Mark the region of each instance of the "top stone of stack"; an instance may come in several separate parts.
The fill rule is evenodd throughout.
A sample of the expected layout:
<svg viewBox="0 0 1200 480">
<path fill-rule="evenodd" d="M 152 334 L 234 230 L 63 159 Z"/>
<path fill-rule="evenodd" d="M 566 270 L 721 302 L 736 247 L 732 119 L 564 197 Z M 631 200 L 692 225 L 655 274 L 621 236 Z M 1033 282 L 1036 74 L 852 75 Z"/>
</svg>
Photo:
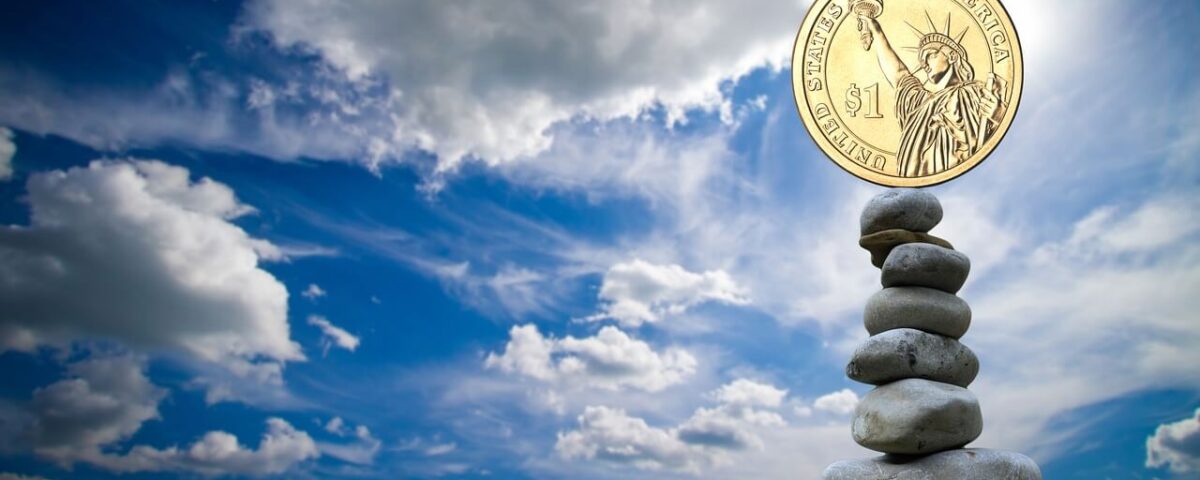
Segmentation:
<svg viewBox="0 0 1200 480">
<path fill-rule="evenodd" d="M 943 211 L 939 201 L 934 195 L 918 189 L 891 189 L 871 199 L 867 204 L 860 218 L 861 235 L 868 235 L 887 230 L 899 229 L 924 233 L 928 232 L 940 222 L 943 216 Z"/>
</svg>

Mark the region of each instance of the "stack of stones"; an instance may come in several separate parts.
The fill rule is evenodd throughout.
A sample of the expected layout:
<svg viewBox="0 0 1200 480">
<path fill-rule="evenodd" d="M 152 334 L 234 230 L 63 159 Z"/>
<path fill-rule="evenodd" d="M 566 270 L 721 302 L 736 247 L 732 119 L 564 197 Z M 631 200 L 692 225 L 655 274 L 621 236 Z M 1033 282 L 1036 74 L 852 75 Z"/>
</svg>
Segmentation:
<svg viewBox="0 0 1200 480">
<path fill-rule="evenodd" d="M 870 337 L 856 350 L 846 370 L 850 379 L 877 386 L 862 398 L 853 416 L 852 435 L 859 445 L 886 454 L 872 459 L 844 461 L 833 464 L 822 475 L 827 480 L 903 479 L 922 480 L 1019 480 L 1042 479 L 1039 467 L 1030 458 L 1015 452 L 962 448 L 982 434 L 982 415 L 977 399 L 967 388 L 979 371 L 979 361 L 973 352 L 957 340 L 967 332 L 972 314 L 966 302 L 954 294 L 963 286 L 969 271 L 969 259 L 945 241 L 927 233 L 943 219 L 940 203 L 931 193 L 912 189 L 892 189 L 872 199 L 862 213 L 860 245 L 870 251 L 873 265 L 882 269 L 882 289 L 868 300 L 863 319 Z"/>
</svg>

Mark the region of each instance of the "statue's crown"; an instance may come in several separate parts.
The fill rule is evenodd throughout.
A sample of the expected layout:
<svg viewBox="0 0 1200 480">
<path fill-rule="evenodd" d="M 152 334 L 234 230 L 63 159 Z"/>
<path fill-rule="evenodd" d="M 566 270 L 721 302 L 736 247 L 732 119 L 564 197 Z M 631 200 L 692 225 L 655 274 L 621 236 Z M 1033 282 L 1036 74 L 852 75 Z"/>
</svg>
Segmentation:
<svg viewBox="0 0 1200 480">
<path fill-rule="evenodd" d="M 924 35 L 919 42 L 919 47 L 922 51 L 928 46 L 944 46 L 949 48 L 958 54 L 961 59 L 967 59 L 967 54 L 965 48 L 956 40 L 945 34 L 935 32 Z"/>
<path fill-rule="evenodd" d="M 949 48 L 958 54 L 960 58 L 965 60 L 967 57 L 967 53 L 961 42 L 970 27 L 965 28 L 956 38 L 951 37 L 951 28 L 950 17 L 948 14 L 945 23 L 945 31 L 940 33 L 926 11 L 926 17 L 930 29 L 930 33 L 923 32 L 909 24 L 910 28 L 920 36 L 920 39 L 917 50 L 923 50 L 927 47 L 932 46 L 944 46 Z"/>
</svg>

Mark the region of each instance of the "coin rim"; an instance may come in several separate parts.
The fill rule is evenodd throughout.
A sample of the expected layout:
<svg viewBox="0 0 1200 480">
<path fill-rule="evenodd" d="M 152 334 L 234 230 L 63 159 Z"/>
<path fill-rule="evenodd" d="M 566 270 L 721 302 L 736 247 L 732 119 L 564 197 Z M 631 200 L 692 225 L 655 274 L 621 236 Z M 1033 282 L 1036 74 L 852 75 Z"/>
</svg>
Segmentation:
<svg viewBox="0 0 1200 480">
<path fill-rule="evenodd" d="M 942 184 L 966 174 L 981 164 L 994 153 L 1015 122 L 1019 111 L 1019 107 L 1024 88 L 1024 63 L 1022 45 L 1016 25 L 1004 4 L 1001 0 L 993 0 L 1004 15 L 1016 46 L 1012 57 L 1017 65 L 1016 71 L 1021 75 L 1014 75 L 1013 83 L 1014 101 L 1010 103 L 1013 112 L 1005 116 L 1000 134 L 987 141 L 984 147 L 990 146 L 985 152 L 960 171 L 956 171 L 956 167 L 936 174 L 920 177 L 898 177 L 884 175 L 846 160 L 864 173 L 860 174 L 836 159 L 829 151 L 841 154 L 824 135 L 811 131 L 810 125 L 817 126 L 816 122 L 801 104 L 802 90 L 797 87 L 797 78 L 796 61 L 797 49 L 805 32 L 811 32 L 819 13 L 814 16 L 814 11 L 818 12 L 826 6 L 837 0 L 814 0 L 808 9 L 794 40 L 791 63 L 791 82 L 794 104 L 805 130 L 817 145 L 818 149 L 833 163 L 843 170 L 855 177 L 876 185 L 891 187 L 923 188 Z"/>
</svg>

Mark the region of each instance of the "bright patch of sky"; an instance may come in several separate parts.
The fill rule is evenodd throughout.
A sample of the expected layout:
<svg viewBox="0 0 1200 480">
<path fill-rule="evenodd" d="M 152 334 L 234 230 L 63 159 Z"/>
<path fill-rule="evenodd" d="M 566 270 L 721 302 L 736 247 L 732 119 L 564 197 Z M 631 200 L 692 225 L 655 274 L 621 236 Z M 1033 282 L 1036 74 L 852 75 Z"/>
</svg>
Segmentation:
<svg viewBox="0 0 1200 480">
<path fill-rule="evenodd" d="M 794 113 L 787 60 L 807 3 L 643 1 L 617 8 L 607 2 L 251 2 L 22 2 L 0 17 L 0 407 L 0 479 L 195 476 L 310 478 L 793 478 L 841 459 L 870 456 L 849 437 L 850 413 L 868 388 L 845 379 L 843 365 L 865 333 L 859 322 L 863 303 L 878 287 L 878 274 L 856 243 L 858 211 L 880 190 L 847 176 L 817 151 Z M 972 329 L 963 339 L 982 360 L 974 390 L 984 406 L 985 432 L 975 445 L 1024 451 L 1042 463 L 1047 478 L 1192 478 L 1200 468 L 1198 444 L 1200 263 L 1200 79 L 1200 8 L 1190 2 L 1007 1 L 1026 52 L 1026 91 L 1013 129 L 988 161 L 962 178 L 934 189 L 946 211 L 935 232 L 972 257 L 972 274 L 961 294 L 973 307 Z"/>
</svg>

